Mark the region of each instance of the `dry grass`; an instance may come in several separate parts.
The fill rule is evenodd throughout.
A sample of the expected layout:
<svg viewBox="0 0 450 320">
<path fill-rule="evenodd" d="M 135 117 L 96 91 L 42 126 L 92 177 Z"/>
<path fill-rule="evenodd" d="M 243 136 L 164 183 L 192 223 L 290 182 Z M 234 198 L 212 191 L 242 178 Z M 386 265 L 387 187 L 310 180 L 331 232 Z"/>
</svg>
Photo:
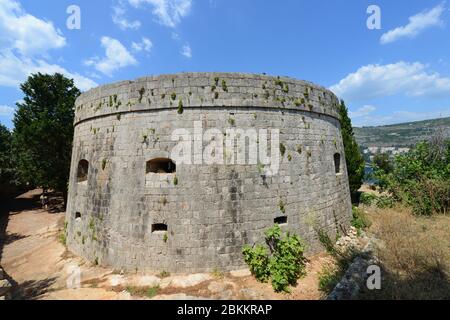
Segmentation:
<svg viewBox="0 0 450 320">
<path fill-rule="evenodd" d="M 409 210 L 403 208 L 387 209 L 379 209 L 369 208 L 369 217 L 372 222 L 369 232 L 381 241 L 376 253 L 380 260 L 383 271 L 382 291 L 363 292 L 362 299 L 450 299 L 450 216 L 417 217 L 411 214 Z"/>
</svg>

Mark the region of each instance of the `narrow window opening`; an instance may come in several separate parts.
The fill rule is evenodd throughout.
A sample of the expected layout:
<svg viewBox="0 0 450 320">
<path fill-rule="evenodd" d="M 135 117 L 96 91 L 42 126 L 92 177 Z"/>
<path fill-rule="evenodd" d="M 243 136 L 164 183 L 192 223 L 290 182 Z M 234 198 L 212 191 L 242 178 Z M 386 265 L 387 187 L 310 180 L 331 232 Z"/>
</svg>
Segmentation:
<svg viewBox="0 0 450 320">
<path fill-rule="evenodd" d="M 288 217 L 286 216 L 281 216 L 283 217 L 278 217 L 274 219 L 274 223 L 280 225 L 284 225 L 288 223 Z"/>
<path fill-rule="evenodd" d="M 157 233 L 166 232 L 168 231 L 168 227 L 167 224 L 153 224 L 152 227 L 152 233 Z"/>
<path fill-rule="evenodd" d="M 80 184 L 80 182 L 84 182 L 88 180 L 89 164 L 90 163 L 86 160 L 81 160 L 78 165 L 77 176 L 77 180 Z"/>
<path fill-rule="evenodd" d="M 81 220 L 81 213 L 80 212 L 76 212 L 75 215 L 75 219 L 77 220 Z"/>
<path fill-rule="evenodd" d="M 163 158 L 157 158 L 159 159 L 154 159 L 147 162 L 146 167 L 146 173 L 169 174 L 176 173 L 176 166 L 174 162 L 172 160 Z"/>
<path fill-rule="evenodd" d="M 338 153 L 337 152 L 334 156 L 335 173 L 337 174 L 341 173 L 341 155 Z"/>
</svg>

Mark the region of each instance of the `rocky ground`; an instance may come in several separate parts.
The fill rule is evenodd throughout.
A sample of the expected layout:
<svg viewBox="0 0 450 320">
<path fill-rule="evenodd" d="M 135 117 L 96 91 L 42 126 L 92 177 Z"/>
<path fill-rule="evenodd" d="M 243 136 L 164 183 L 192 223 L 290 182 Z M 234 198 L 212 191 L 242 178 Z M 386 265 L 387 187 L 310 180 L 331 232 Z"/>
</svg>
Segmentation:
<svg viewBox="0 0 450 320">
<path fill-rule="evenodd" d="M 273 299 L 313 300 L 324 298 L 318 287 L 318 275 L 324 265 L 330 262 L 330 257 L 325 254 L 311 257 L 307 267 L 307 276 L 299 281 L 298 287 L 292 289 L 292 294 L 277 294 L 273 292 L 271 285 L 258 283 L 250 274 L 248 270 L 243 270 L 227 273 L 177 275 L 157 274 L 116 274 L 111 269 L 95 266 L 69 253 L 59 240 L 64 224 L 64 213 L 57 210 L 46 211 L 39 208 L 38 200 L 41 190 L 33 190 L 10 202 L 1 204 L 0 211 L 0 262 L 5 272 L 5 276 L 13 286 L 11 293 L 14 299 L 63 300 L 124 300 L 141 299 L 172 300 L 195 299 L 244 299 L 248 300 Z M 73 289 L 74 279 L 80 270 L 80 286 Z"/>
</svg>

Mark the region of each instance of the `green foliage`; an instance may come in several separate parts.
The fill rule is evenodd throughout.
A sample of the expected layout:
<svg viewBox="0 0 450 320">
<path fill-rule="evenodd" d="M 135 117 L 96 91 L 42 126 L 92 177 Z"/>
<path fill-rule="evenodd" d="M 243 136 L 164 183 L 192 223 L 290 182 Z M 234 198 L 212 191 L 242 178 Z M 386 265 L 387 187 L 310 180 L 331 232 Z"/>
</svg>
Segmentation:
<svg viewBox="0 0 450 320">
<path fill-rule="evenodd" d="M 61 232 L 59 236 L 59 242 L 64 246 L 66 246 L 67 240 L 66 232 Z"/>
<path fill-rule="evenodd" d="M 319 273 L 319 290 L 327 294 L 331 293 L 342 278 L 343 274 L 339 270 L 338 268 L 332 266 L 326 265 Z"/>
<path fill-rule="evenodd" d="M 371 224 L 370 222 L 364 213 L 363 210 L 355 206 L 354 206 L 352 210 L 352 213 L 353 217 L 351 223 L 351 225 L 357 229 L 358 233 L 365 229 L 369 228 Z"/>
<path fill-rule="evenodd" d="M 21 185 L 19 178 L 18 172 L 14 166 L 12 150 L 12 145 L 13 139 L 12 134 L 7 128 L 0 124 L 0 197 L 7 197 L 12 196 L 20 189 Z"/>
<path fill-rule="evenodd" d="M 251 273 L 254 275 L 257 280 L 264 283 L 268 281 L 270 277 L 269 262 L 269 256 L 266 247 L 261 245 L 257 245 L 257 246 L 253 248 L 249 246 L 245 246 L 243 249 L 244 261 L 249 265 Z"/>
<path fill-rule="evenodd" d="M 360 197 L 360 203 L 366 205 L 370 206 L 375 203 L 376 199 L 377 201 L 377 197 L 375 194 L 369 193 L 362 193 Z"/>
<path fill-rule="evenodd" d="M 163 237 L 164 244 L 165 243 L 169 242 L 168 241 L 168 235 L 166 232 Z"/>
<path fill-rule="evenodd" d="M 348 115 L 348 110 L 343 99 L 340 104 L 339 109 L 341 120 L 341 128 L 343 140 L 346 159 L 347 168 L 348 172 L 350 189 L 351 193 L 356 193 L 362 185 L 364 177 L 364 173 L 365 165 L 364 160 L 358 145 L 354 136 L 351 120 Z"/>
<path fill-rule="evenodd" d="M 280 143 L 280 152 L 282 157 L 284 157 L 284 156 L 286 152 L 286 146 L 282 143 Z"/>
<path fill-rule="evenodd" d="M 395 158 L 391 172 L 387 172 L 378 166 L 375 171 L 374 176 L 377 181 L 378 186 L 392 196 L 390 201 L 396 200 L 412 207 L 414 213 L 420 215 L 430 215 L 434 213 L 445 214 L 449 213 L 450 203 L 450 140 L 446 140 L 442 135 L 438 134 L 429 141 L 419 143 L 412 149 L 407 154 L 399 155 Z M 385 199 L 379 199 L 377 206 L 388 207 L 392 204 Z"/>
<path fill-rule="evenodd" d="M 108 160 L 104 159 L 102 161 L 102 170 L 104 171 L 106 169 L 107 161 Z"/>
<path fill-rule="evenodd" d="M 173 180 L 173 183 L 176 187 L 178 185 L 179 181 L 177 176 L 175 176 Z"/>
<path fill-rule="evenodd" d="M 278 206 L 279 206 L 280 211 L 284 214 L 286 211 L 285 207 L 284 202 L 280 199 Z"/>
<path fill-rule="evenodd" d="M 222 89 L 224 92 L 228 92 L 228 89 L 227 84 L 225 80 L 222 80 Z"/>
<path fill-rule="evenodd" d="M 171 274 L 170 273 L 166 271 L 162 271 L 159 275 L 161 278 L 165 278 L 170 277 Z"/>
<path fill-rule="evenodd" d="M 393 168 L 393 166 L 389 158 L 389 155 L 385 153 L 379 153 L 375 155 L 373 161 L 373 166 L 375 170 L 380 169 L 384 171 L 385 173 L 389 173 L 392 172 Z"/>
<path fill-rule="evenodd" d="M 171 98 L 174 102 L 176 100 L 177 96 L 175 92 L 174 91 L 171 95 Z"/>
<path fill-rule="evenodd" d="M 288 287 L 296 285 L 299 278 L 305 274 L 305 266 L 306 260 L 304 256 L 305 247 L 299 237 L 289 234 L 283 235 L 280 227 L 277 225 L 266 231 L 265 235 L 266 243 L 269 249 L 261 245 L 252 248 L 248 246 L 244 247 L 243 252 L 245 261 L 249 266 L 252 273 L 259 282 L 266 282 L 270 279 L 273 287 L 276 292 L 289 292 Z"/>
<path fill-rule="evenodd" d="M 15 127 L 13 137 L 13 145 L 15 161 L 22 180 L 36 186 L 41 186 L 47 189 L 52 189 L 63 192 L 64 199 L 66 199 L 70 168 L 73 136 L 74 108 L 75 101 L 81 92 L 74 85 L 73 80 L 65 78 L 62 74 L 46 75 L 39 73 L 31 75 L 21 86 L 24 96 L 23 102 L 17 104 L 18 109 L 13 120 Z"/>
<path fill-rule="evenodd" d="M 141 103 L 144 95 L 145 93 L 145 88 L 143 87 L 138 91 L 139 93 L 139 103 Z"/>
<path fill-rule="evenodd" d="M 228 119 L 228 121 L 231 126 L 235 126 L 235 119 L 231 117 Z"/>
<path fill-rule="evenodd" d="M 177 113 L 179 114 L 183 114 L 184 111 L 183 104 L 182 100 L 180 98 L 178 105 Z"/>
<path fill-rule="evenodd" d="M 389 196 L 384 195 L 382 196 L 377 198 L 375 201 L 376 206 L 380 209 L 393 208 L 395 204 L 395 202 L 393 198 Z"/>
</svg>

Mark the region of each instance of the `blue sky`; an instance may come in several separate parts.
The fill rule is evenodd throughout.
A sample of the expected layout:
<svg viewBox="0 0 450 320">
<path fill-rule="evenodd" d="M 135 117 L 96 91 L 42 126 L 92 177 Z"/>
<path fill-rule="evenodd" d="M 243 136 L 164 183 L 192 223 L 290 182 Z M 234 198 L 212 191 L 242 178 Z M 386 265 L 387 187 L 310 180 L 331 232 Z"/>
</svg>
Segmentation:
<svg viewBox="0 0 450 320">
<path fill-rule="evenodd" d="M 61 72 L 74 79 L 79 89 L 86 90 L 101 84 L 148 75 L 179 72 L 212 71 L 264 73 L 309 80 L 330 88 L 339 96 L 345 99 L 350 109 L 354 125 L 378 125 L 450 116 L 450 4 L 437 0 L 397 1 L 379 0 L 309 0 L 110 0 L 93 1 L 81 0 L 0 0 L 0 122 L 12 129 L 12 121 L 16 102 L 23 98 L 18 85 L 32 72 Z M 367 27 L 368 5 L 377 5 L 381 11 L 381 30 L 371 30 Z M 81 29 L 69 30 L 66 23 L 70 15 L 66 12 L 69 5 L 77 5 L 81 11 Z"/>
</svg>

